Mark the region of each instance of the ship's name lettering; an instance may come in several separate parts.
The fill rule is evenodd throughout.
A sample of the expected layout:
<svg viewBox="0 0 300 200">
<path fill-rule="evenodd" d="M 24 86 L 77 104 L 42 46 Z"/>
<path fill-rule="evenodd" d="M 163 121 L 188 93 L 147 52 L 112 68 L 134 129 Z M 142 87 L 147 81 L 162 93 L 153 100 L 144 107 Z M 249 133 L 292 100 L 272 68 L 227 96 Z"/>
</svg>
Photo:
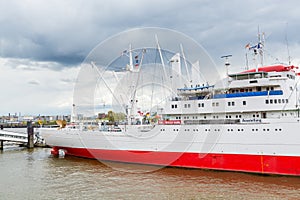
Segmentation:
<svg viewBox="0 0 300 200">
<path fill-rule="evenodd" d="M 242 122 L 249 123 L 261 123 L 261 119 L 242 119 Z"/>
</svg>

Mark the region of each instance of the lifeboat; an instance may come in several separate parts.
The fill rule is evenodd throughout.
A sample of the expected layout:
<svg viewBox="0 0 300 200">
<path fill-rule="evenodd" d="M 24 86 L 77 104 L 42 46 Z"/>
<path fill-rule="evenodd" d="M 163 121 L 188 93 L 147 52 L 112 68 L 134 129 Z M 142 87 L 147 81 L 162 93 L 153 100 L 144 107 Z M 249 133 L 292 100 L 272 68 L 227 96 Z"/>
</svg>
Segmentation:
<svg viewBox="0 0 300 200">
<path fill-rule="evenodd" d="M 281 65 L 273 65 L 271 66 L 266 66 L 260 67 L 258 68 L 258 72 L 279 72 L 290 71 L 294 69 L 298 69 L 298 67 L 293 65 L 289 66 Z M 247 73 L 256 72 L 256 69 L 249 69 L 251 70 L 247 70 L 240 73 Z M 298 72 L 297 76 L 299 74 Z"/>
</svg>

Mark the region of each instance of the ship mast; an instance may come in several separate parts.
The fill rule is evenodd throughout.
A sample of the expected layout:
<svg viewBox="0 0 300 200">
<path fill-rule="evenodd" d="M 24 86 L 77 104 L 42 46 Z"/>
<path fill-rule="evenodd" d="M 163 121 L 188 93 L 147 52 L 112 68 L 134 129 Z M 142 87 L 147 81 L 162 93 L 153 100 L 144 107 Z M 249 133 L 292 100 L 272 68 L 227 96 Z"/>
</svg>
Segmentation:
<svg viewBox="0 0 300 200">
<path fill-rule="evenodd" d="M 145 49 L 142 49 L 142 54 L 139 64 L 138 61 L 138 54 L 135 58 L 137 62 L 136 65 L 135 63 L 136 68 L 133 67 L 133 56 L 131 46 L 130 44 L 129 49 L 129 73 L 133 76 L 132 79 L 132 85 L 130 86 L 132 95 L 130 99 L 130 107 L 127 107 L 128 111 L 127 120 L 128 120 L 128 124 L 132 124 L 134 120 L 135 116 L 137 112 L 136 107 L 136 105 L 138 101 L 136 98 L 137 87 L 139 83 L 140 79 L 141 69 L 143 61 L 144 55 L 146 51 Z"/>
<path fill-rule="evenodd" d="M 257 43 L 254 45 L 250 45 L 250 43 L 249 43 L 244 47 L 250 51 L 251 50 L 253 50 L 253 60 L 255 67 L 257 73 L 258 71 L 259 66 L 263 66 L 264 64 L 264 52 L 263 48 L 265 44 L 265 42 L 264 33 L 261 34 L 258 26 L 258 36 L 257 34 L 258 39 Z M 246 52 L 246 66 L 247 70 L 249 66 L 248 63 L 248 57 Z"/>
<path fill-rule="evenodd" d="M 230 61 L 229 63 L 228 59 L 233 56 L 231 55 L 224 55 L 226 56 L 221 56 L 221 58 L 225 58 L 225 62 L 226 74 L 226 79 L 227 79 L 226 83 L 227 83 L 226 87 L 228 88 L 229 84 L 229 74 L 228 69 L 229 71 Z"/>
<path fill-rule="evenodd" d="M 263 50 L 264 42 L 264 33 L 261 34 L 259 30 L 259 26 L 258 29 L 258 41 L 257 48 L 259 52 L 260 59 L 260 63 L 262 67 L 264 62 L 264 57 L 263 52 L 264 54 Z"/>
<path fill-rule="evenodd" d="M 159 54 L 161 61 L 161 62 L 163 69 L 164 76 L 167 81 L 167 76 L 168 78 L 166 71 L 164 61 L 162 54 L 161 48 L 159 42 L 158 37 L 159 36 L 155 35 L 156 43 Z"/>
</svg>

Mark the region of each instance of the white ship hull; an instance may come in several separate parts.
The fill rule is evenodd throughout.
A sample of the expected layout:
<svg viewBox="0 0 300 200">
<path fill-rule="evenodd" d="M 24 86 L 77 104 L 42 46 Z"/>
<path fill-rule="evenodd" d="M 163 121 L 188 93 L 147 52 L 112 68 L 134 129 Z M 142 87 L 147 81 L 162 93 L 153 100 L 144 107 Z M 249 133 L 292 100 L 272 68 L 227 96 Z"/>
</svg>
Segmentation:
<svg viewBox="0 0 300 200">
<path fill-rule="evenodd" d="M 297 131 L 300 127 L 300 119 L 296 119 L 283 121 L 273 120 L 266 121 L 258 124 L 235 124 L 191 125 L 158 125 L 149 132 L 141 132 L 137 129 L 128 127 L 126 132 L 118 132 L 114 133 L 110 132 L 95 131 L 63 130 L 56 131 L 49 129 L 40 130 L 48 145 L 53 146 L 55 151 L 62 149 L 68 155 L 114 161 L 169 166 L 237 171 L 274 174 L 296 175 L 300 175 L 300 136 Z"/>
</svg>

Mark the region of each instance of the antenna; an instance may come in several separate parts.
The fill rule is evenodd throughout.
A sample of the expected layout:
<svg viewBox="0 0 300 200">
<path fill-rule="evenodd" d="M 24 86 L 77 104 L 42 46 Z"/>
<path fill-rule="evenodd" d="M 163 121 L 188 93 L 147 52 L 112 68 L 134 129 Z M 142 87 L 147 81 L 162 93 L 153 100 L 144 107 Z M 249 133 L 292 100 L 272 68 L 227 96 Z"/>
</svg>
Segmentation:
<svg viewBox="0 0 300 200">
<path fill-rule="evenodd" d="M 288 23 L 286 23 L 285 35 L 285 39 L 287 48 L 288 60 L 288 64 L 291 65 L 291 59 L 289 49 L 288 39 L 287 34 Z"/>
</svg>

